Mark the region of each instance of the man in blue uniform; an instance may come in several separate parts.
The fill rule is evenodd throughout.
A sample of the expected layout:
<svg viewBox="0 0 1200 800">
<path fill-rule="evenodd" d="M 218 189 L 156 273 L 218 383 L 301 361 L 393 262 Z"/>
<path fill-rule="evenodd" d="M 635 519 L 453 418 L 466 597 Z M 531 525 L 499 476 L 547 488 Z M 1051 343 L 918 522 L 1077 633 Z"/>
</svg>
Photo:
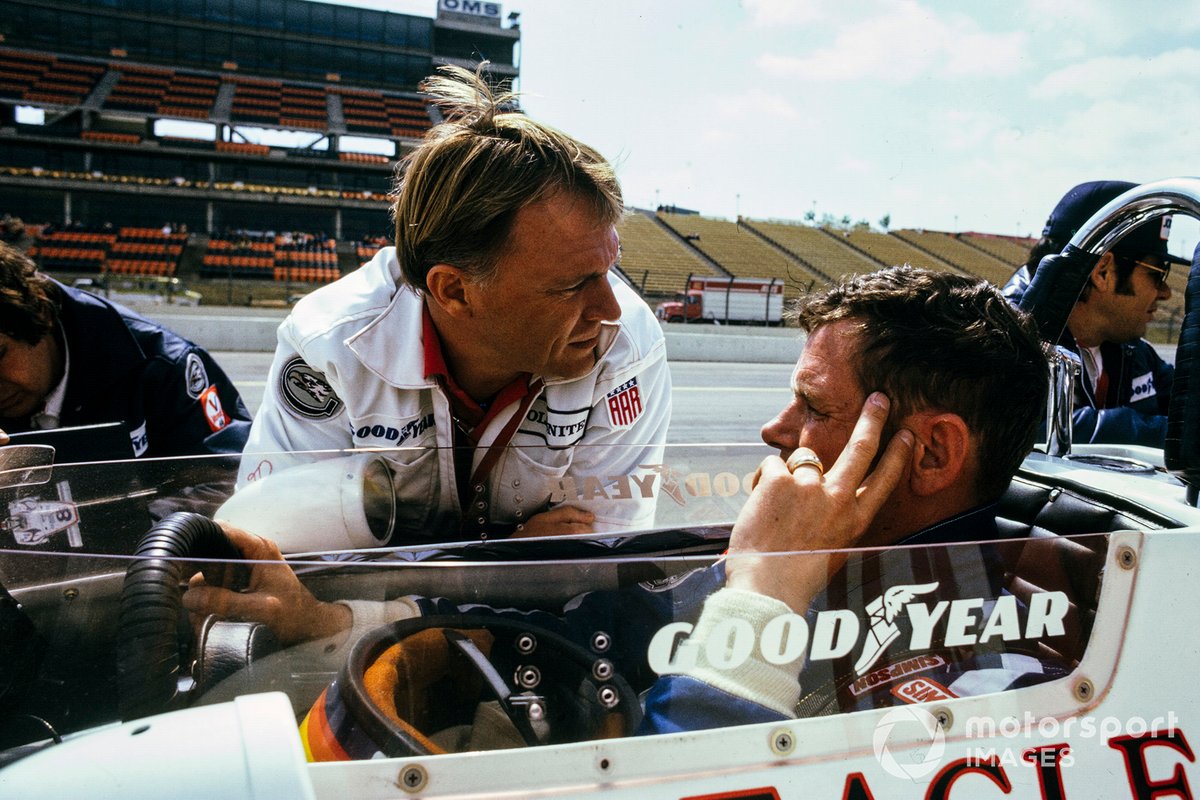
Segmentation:
<svg viewBox="0 0 1200 800">
<path fill-rule="evenodd" d="M 117 422 L 125 424 L 130 444 L 127 458 L 241 453 L 249 430 L 250 415 L 231 381 L 206 351 L 161 326 L 95 296 L 65 286 L 37 271 L 36 264 L 18 251 L 0 243 L 0 405 L 0 434 L 6 442 L 10 433 Z M 103 452 L 96 457 L 112 459 L 115 453 Z"/>
<path fill-rule="evenodd" d="M 1172 264 L 1187 262 L 1166 252 L 1170 217 L 1143 224 L 1125 237 L 1097 262 L 1070 316 L 1060 344 L 1080 354 L 1084 369 L 1075 389 L 1074 438 L 1082 442 L 1135 444 L 1163 447 L 1174 368 L 1163 361 L 1143 337 L 1157 309 L 1172 296 L 1166 281 Z M 1098 181 L 1077 185 L 1062 198 L 1049 217 L 1039 242 L 1032 249 L 1027 263 L 1010 279 L 1002 291 L 1014 302 L 1020 302 L 1043 256 L 1061 252 L 1074 234 L 1100 208 L 1137 184 L 1119 181 Z"/>
</svg>

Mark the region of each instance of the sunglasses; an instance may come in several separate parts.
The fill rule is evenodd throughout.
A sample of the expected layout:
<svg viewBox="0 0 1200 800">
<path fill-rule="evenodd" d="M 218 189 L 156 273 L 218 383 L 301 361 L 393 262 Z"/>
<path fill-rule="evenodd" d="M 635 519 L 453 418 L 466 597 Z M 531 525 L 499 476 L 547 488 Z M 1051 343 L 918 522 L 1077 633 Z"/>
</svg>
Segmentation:
<svg viewBox="0 0 1200 800">
<path fill-rule="evenodd" d="M 1128 262 L 1141 267 L 1158 274 L 1156 285 L 1160 288 L 1166 284 L 1171 270 L 1171 262 L 1165 262 L 1163 266 L 1155 265 L 1136 259 L 1127 259 Z"/>
</svg>

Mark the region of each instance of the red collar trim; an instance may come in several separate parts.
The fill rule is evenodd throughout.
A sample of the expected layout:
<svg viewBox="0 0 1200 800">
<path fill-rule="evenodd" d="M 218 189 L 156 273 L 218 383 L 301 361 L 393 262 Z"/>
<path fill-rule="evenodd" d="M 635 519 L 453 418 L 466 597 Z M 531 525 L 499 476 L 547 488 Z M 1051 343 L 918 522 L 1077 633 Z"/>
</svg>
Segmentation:
<svg viewBox="0 0 1200 800">
<path fill-rule="evenodd" d="M 445 359 L 440 339 L 427 306 L 422 306 L 422 336 L 425 377 L 438 380 L 449 398 L 454 416 L 470 428 L 468 432 L 473 440 L 477 441 L 476 432 L 481 432 L 500 410 L 515 402 L 522 400 L 529 392 L 529 374 L 521 374 L 495 396 L 486 408 L 474 400 L 459 386 L 450 372 Z"/>
</svg>

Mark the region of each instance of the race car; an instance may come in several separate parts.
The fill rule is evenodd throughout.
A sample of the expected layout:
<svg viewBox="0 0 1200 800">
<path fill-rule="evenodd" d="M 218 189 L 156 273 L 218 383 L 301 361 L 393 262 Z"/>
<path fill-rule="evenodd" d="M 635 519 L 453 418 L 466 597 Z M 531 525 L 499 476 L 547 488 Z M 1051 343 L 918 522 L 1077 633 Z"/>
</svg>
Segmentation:
<svg viewBox="0 0 1200 800">
<path fill-rule="evenodd" d="M 195 569 L 244 568 L 211 516 L 248 514 L 234 504 L 197 514 L 193 494 L 155 493 L 164 472 L 186 487 L 192 470 L 211 480 L 213 462 L 201 459 L 120 465 L 119 490 L 103 486 L 107 465 L 18 466 L 0 473 L 4 505 L 76 502 L 82 548 L 65 547 L 55 536 L 4 539 L 0 555 L 2 653 L 0 657 L 0 796 L 356 797 L 933 798 L 1192 797 L 1200 707 L 1189 688 L 1200 661 L 1193 571 L 1200 551 L 1200 408 L 1193 370 L 1200 312 L 1191 296 L 1179 352 L 1169 447 L 1070 446 L 1068 430 L 1051 426 L 1050 443 L 1029 457 L 999 506 L 1000 540 L 847 552 L 846 582 L 807 615 L 784 614 L 755 639 L 732 623 L 710 659 L 735 672 L 755 650 L 784 664 L 802 658 L 809 679 L 791 720 L 695 729 L 664 730 L 643 725 L 645 693 L 689 658 L 689 624 L 662 616 L 663 605 L 701 601 L 716 588 L 729 530 L 762 447 L 673 446 L 653 472 L 659 513 L 654 530 L 615 534 L 389 547 L 386 483 L 368 454 L 325 460 L 326 480 L 293 481 L 284 470 L 262 484 L 279 537 L 293 536 L 288 563 L 317 598 L 419 605 L 423 613 L 284 648 L 256 624 L 186 618 L 181 585 Z M 1165 213 L 1200 214 L 1200 180 L 1142 186 L 1096 215 L 1037 289 L 1039 325 L 1050 329 L 1094 257 L 1136 224 Z M 73 488 L 68 502 L 56 486 L 65 480 Z"/>
</svg>

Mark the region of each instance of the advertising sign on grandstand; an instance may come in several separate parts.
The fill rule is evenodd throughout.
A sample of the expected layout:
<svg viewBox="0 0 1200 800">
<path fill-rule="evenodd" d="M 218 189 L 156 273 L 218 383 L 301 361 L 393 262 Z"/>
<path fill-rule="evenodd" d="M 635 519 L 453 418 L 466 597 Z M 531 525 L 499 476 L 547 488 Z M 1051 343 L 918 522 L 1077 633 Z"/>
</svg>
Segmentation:
<svg viewBox="0 0 1200 800">
<path fill-rule="evenodd" d="M 501 3 L 485 2 L 481 0 L 439 0 L 438 6 L 439 16 L 443 11 L 458 14 L 464 14 L 499 19 L 501 15 Z"/>
</svg>

